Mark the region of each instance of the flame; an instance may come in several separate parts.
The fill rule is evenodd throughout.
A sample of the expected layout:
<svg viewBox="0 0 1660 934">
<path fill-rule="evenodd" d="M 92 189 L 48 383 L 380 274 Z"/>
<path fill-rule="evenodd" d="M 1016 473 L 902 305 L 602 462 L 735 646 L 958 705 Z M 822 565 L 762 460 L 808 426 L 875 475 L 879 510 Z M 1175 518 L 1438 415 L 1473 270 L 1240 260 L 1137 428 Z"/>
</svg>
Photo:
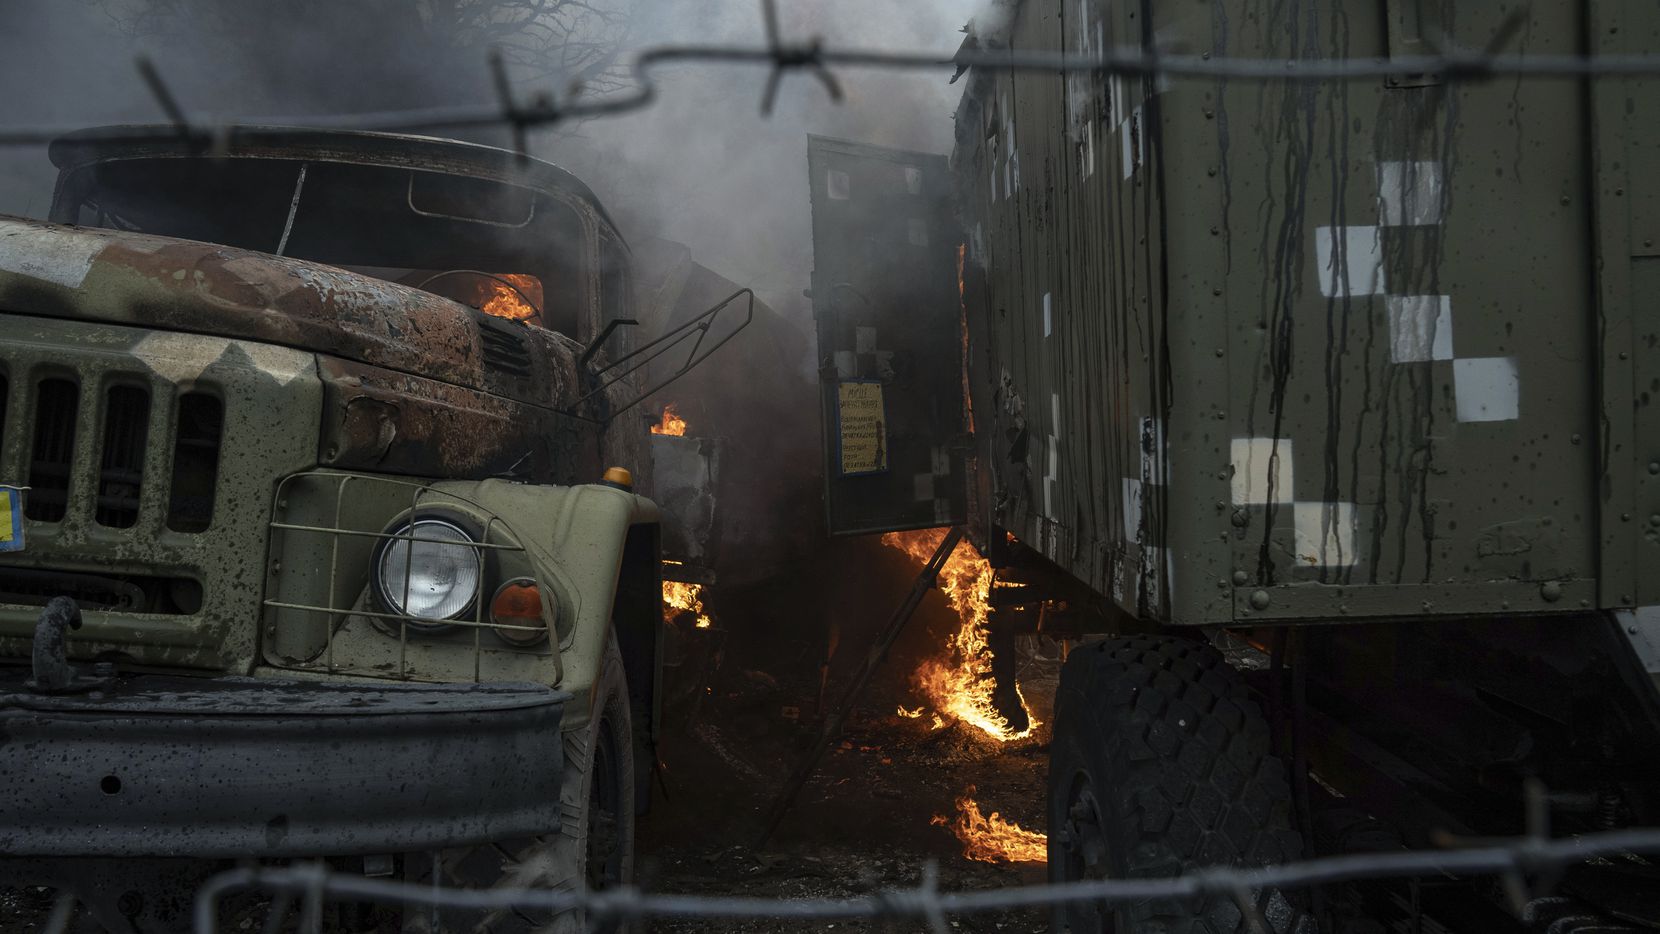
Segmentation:
<svg viewBox="0 0 1660 934">
<path fill-rule="evenodd" d="M 1028 737 L 1040 725 L 1016 685 L 1016 693 L 1028 718 L 1028 728 L 1016 732 L 994 706 L 990 651 L 985 633 L 990 610 L 989 598 L 994 576 L 992 567 L 966 542 L 960 543 L 940 571 L 938 585 L 959 617 L 961 625 L 939 657 L 923 662 L 915 675 L 915 684 L 939 712 L 963 721 L 1002 743 Z M 882 543 L 905 552 L 920 564 L 925 563 L 944 538 L 944 529 L 884 534 Z"/>
<path fill-rule="evenodd" d="M 685 436 L 687 428 L 687 421 L 677 413 L 675 406 L 671 404 L 664 408 L 662 418 L 659 424 L 651 426 L 650 430 L 653 434 L 673 436 Z"/>
<path fill-rule="evenodd" d="M 984 816 L 977 802 L 973 799 L 974 787 L 970 786 L 965 793 L 956 799 L 958 813 L 954 821 L 943 815 L 935 815 L 930 822 L 936 826 L 947 826 L 963 845 L 964 856 L 973 860 L 990 863 L 1011 862 L 1043 863 L 1047 861 L 1047 848 L 1045 835 L 1019 827 L 1017 823 L 1004 819 L 996 810 Z"/>
<path fill-rule="evenodd" d="M 896 708 L 896 715 L 902 718 L 911 719 L 921 719 L 927 709 L 922 705 L 911 710 L 901 705 Z M 946 724 L 939 714 L 935 713 L 931 715 L 930 731 L 936 731 L 944 728 Z"/>
<path fill-rule="evenodd" d="M 536 306 L 531 300 L 540 298 L 542 291 L 541 283 L 536 277 L 522 274 L 503 274 L 498 277 L 506 282 L 490 279 L 482 280 L 484 288 L 480 310 L 495 317 L 517 320 L 536 319 L 540 317 Z"/>
<path fill-rule="evenodd" d="M 695 628 L 704 629 L 712 627 L 712 620 L 706 613 L 702 600 L 703 585 L 665 580 L 663 584 L 663 598 L 665 606 L 671 611 L 671 616 L 681 613 L 689 613 L 695 616 Z"/>
</svg>

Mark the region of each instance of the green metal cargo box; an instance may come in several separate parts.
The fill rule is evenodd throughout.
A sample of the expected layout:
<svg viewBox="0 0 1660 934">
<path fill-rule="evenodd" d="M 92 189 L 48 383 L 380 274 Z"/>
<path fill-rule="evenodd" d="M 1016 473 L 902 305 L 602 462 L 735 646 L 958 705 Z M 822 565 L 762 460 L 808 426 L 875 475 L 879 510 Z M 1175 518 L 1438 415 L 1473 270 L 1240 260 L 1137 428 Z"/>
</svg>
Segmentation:
<svg viewBox="0 0 1660 934">
<path fill-rule="evenodd" d="M 1660 83 L 1652 79 L 1364 79 L 1320 82 L 1126 78 L 973 69 L 957 118 L 957 209 L 965 243 L 966 375 L 974 432 L 969 520 L 981 542 L 1004 528 L 1129 613 L 1151 622 L 1198 624 L 1539 612 L 1660 603 L 1660 483 L 1660 325 L 1649 304 L 1660 291 Z M 1509 7 L 1445 0 L 1274 4 L 1252 0 L 1130 3 L 1025 0 L 1000 34 L 981 26 L 980 48 L 1096 54 L 1119 47 L 1216 58 L 1373 60 L 1434 51 L 1432 42 L 1482 49 L 1500 35 Z M 1541 0 L 1503 42 L 1506 56 L 1648 52 L 1660 41 L 1660 9 L 1650 4 Z"/>
</svg>

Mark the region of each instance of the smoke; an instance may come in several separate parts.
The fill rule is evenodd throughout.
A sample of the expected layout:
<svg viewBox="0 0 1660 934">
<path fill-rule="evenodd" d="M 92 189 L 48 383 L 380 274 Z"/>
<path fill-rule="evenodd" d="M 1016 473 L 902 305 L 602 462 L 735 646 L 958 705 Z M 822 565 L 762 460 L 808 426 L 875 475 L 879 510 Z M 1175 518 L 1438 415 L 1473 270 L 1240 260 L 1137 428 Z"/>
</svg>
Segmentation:
<svg viewBox="0 0 1660 934">
<path fill-rule="evenodd" d="M 455 12 L 497 4 L 510 12 L 523 0 L 472 0 L 439 4 L 384 0 L 8 0 L 0 6 L 1 123 L 88 125 L 160 121 L 162 113 L 133 68 L 136 55 L 151 56 L 181 104 L 193 112 L 223 115 L 302 114 L 492 101 L 485 49 L 506 43 L 525 95 L 540 87 L 562 95 L 566 86 L 556 69 L 535 65 L 560 58 L 522 54 L 528 40 L 489 30 L 500 15 L 457 22 Z M 770 120 L 758 113 L 767 71 L 759 66 L 697 66 L 659 70 L 661 97 L 649 110 L 533 134 L 534 150 L 573 170 L 594 188 L 631 238 L 661 237 L 689 244 L 699 262 L 756 289 L 765 301 L 805 327 L 811 249 L 805 166 L 806 136 L 815 133 L 900 148 L 946 153 L 952 140 L 951 117 L 961 85 L 947 85 L 945 72 L 842 71 L 846 103 L 833 105 L 820 83 L 802 72 L 787 77 Z M 927 49 L 949 56 L 961 39 L 958 30 L 973 17 L 981 30 L 1005 17 L 1013 0 L 781 0 L 781 28 L 788 39 L 822 38 L 828 46 Z M 765 33 L 758 0 L 611 0 L 611 9 L 633 13 L 621 30 L 578 26 L 577 39 L 609 41 L 617 62 L 626 62 L 638 48 L 661 43 L 761 44 Z M 40 216 L 47 210 L 54 173 L 41 147 L 0 150 L 0 212 Z M 484 132 L 481 141 L 505 142 L 505 132 Z M 432 11 L 450 9 L 448 23 Z"/>
<path fill-rule="evenodd" d="M 224 115 L 316 113 L 491 101 L 485 49 L 506 43 L 527 83 L 564 93 L 563 79 L 516 53 L 527 43 L 479 28 L 482 21 L 441 24 L 430 9 L 470 6 L 394 0 L 42 0 L 9 0 L 0 7 L 0 121 L 7 124 L 151 122 L 163 116 L 132 65 L 139 53 L 152 57 L 180 103 L 193 112 Z M 787 79 L 772 121 L 757 114 L 765 69 L 697 66 L 661 71 L 664 93 L 658 106 L 645 112 L 537 135 L 540 153 L 570 163 L 641 232 L 706 242 L 717 268 L 730 258 L 734 276 L 781 289 L 789 278 L 773 248 L 759 258 L 745 241 L 798 228 L 779 207 L 804 214 L 804 136 L 809 132 L 856 137 L 886 145 L 943 150 L 949 145 L 952 92 L 941 75 L 846 72 L 847 104 L 834 108 L 817 82 L 799 74 Z M 782 26 L 788 37 L 822 36 L 830 45 L 955 49 L 958 30 L 981 0 L 783 0 Z M 617 10 L 633 9 L 629 28 L 599 37 L 615 43 L 619 62 L 641 47 L 664 42 L 760 43 L 764 37 L 759 5 L 742 0 L 611 0 Z M 0 151 L 0 211 L 41 214 L 52 174 L 40 148 Z M 797 253 L 805 247 L 797 233 L 784 238 Z"/>
<path fill-rule="evenodd" d="M 551 155 L 594 184 L 626 229 L 689 243 L 704 264 L 753 287 L 772 307 L 806 325 L 805 290 L 812 266 L 806 158 L 807 134 L 834 136 L 896 148 L 948 153 L 953 136 L 952 117 L 961 85 L 948 85 L 949 70 L 921 72 L 841 71 L 846 102 L 833 104 L 822 85 L 804 72 L 787 75 L 770 119 L 759 114 L 766 70 L 757 66 L 681 67 L 659 73 L 661 100 L 651 111 L 590 123 L 548 142 Z M 948 58 L 962 38 L 958 31 L 981 3 L 976 0 L 822 0 L 781 6 L 781 28 L 788 39 L 819 36 L 830 46 L 937 50 Z M 693 41 L 760 44 L 765 36 L 758 4 L 728 0 L 659 0 L 646 4 L 638 39 L 643 44 Z"/>
</svg>

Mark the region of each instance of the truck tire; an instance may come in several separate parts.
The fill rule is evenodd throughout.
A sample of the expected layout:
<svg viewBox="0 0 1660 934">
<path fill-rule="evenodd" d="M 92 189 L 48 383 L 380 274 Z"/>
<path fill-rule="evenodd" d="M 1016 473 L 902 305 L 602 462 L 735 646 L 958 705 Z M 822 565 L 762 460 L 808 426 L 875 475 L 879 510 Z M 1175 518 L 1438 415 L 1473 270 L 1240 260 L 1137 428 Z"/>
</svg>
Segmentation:
<svg viewBox="0 0 1660 934">
<path fill-rule="evenodd" d="M 561 792 L 561 827 L 558 833 L 442 853 L 443 878 L 436 884 L 467 888 L 538 888 L 565 891 L 608 889 L 632 882 L 634 858 L 635 778 L 629 697 L 621 654 L 613 633 L 594 693 L 594 714 L 584 728 L 564 732 L 564 768 Z M 484 915 L 414 910 L 405 915 L 405 932 L 488 932 L 492 934 L 580 934 L 589 930 L 586 918 L 578 910 L 552 914 L 525 910 L 497 910 Z M 427 860 L 421 881 L 432 886 L 432 862 Z M 627 925 L 607 930 L 627 931 Z"/>
<path fill-rule="evenodd" d="M 1087 879 L 1179 876 L 1199 866 L 1222 864 L 1256 866 L 1294 860 L 1303 846 L 1292 824 L 1291 794 L 1282 764 L 1269 751 L 1269 726 L 1238 675 L 1208 643 L 1139 635 L 1087 644 L 1073 651 L 1064 665 L 1057 694 L 1049 780 L 1049 875 L 1054 883 Z M 1235 901 L 1224 894 L 1195 899 L 1059 905 L 1051 928 L 1057 932 L 1160 932 L 1164 934 L 1227 934 L 1252 930 Z M 1315 926 L 1300 905 L 1272 888 L 1251 895 L 1273 934 L 1312 934 Z"/>
</svg>

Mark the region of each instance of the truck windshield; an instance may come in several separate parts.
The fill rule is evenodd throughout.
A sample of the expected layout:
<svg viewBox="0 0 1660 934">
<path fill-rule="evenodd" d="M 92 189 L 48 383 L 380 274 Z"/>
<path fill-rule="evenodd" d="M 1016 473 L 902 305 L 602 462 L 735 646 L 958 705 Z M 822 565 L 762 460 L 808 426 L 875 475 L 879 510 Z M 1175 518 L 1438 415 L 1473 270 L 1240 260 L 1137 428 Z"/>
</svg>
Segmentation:
<svg viewBox="0 0 1660 934">
<path fill-rule="evenodd" d="M 408 168 L 261 158 L 203 158 L 129 158 L 89 165 L 65 179 L 63 192 L 74 206 L 75 223 L 221 244 L 330 264 L 429 291 L 491 313 L 575 334 L 583 299 L 580 263 L 583 229 L 576 213 L 555 199 L 529 189 L 493 181 Z"/>
</svg>

